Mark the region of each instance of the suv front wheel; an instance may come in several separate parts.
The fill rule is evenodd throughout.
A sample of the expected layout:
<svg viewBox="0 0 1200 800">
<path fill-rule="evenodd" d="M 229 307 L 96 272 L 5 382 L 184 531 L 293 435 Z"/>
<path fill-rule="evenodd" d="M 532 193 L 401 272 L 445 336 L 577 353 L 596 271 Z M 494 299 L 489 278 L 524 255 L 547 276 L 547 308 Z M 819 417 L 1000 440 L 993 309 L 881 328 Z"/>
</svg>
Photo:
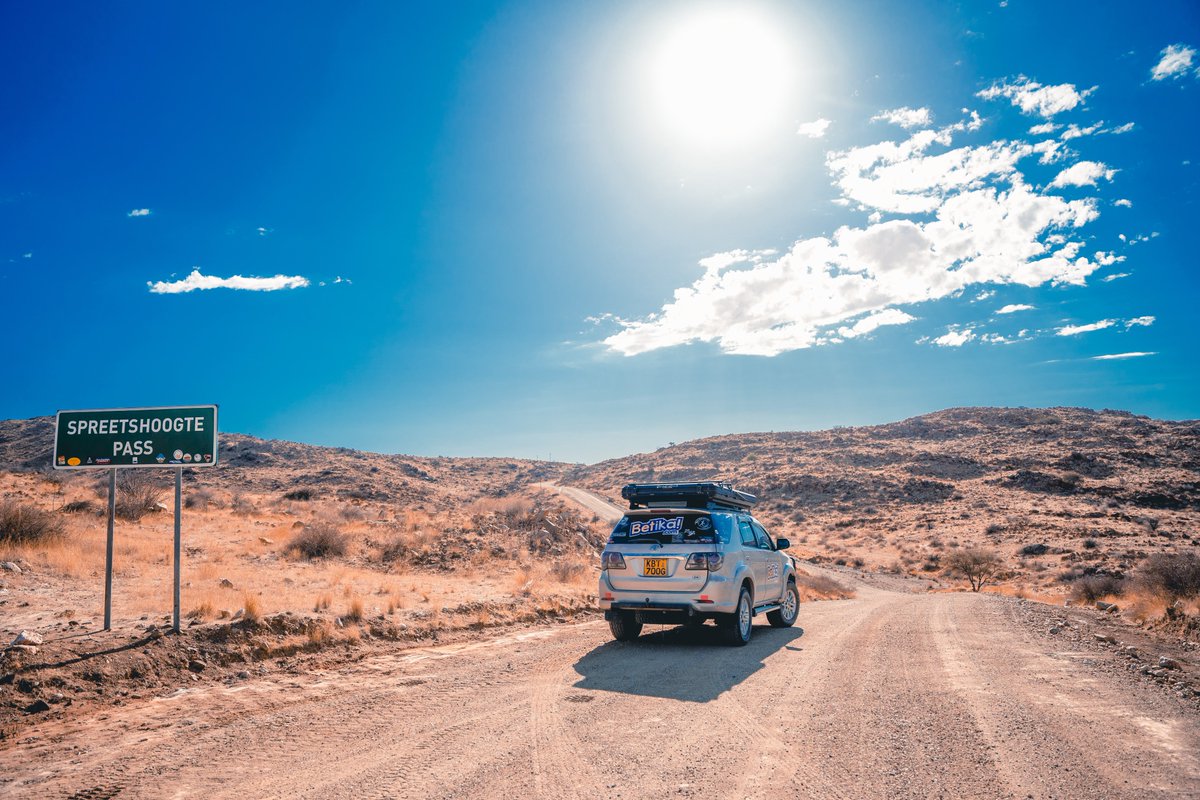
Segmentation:
<svg viewBox="0 0 1200 800">
<path fill-rule="evenodd" d="M 740 593 L 736 611 L 720 622 L 726 642 L 733 646 L 745 646 L 751 640 L 753 612 L 751 596 L 749 589 L 743 585 Z"/>
<path fill-rule="evenodd" d="M 636 621 L 636 615 L 630 612 L 618 612 L 608 621 L 612 635 L 617 641 L 626 642 L 636 640 L 642 631 L 642 623 Z"/>
</svg>

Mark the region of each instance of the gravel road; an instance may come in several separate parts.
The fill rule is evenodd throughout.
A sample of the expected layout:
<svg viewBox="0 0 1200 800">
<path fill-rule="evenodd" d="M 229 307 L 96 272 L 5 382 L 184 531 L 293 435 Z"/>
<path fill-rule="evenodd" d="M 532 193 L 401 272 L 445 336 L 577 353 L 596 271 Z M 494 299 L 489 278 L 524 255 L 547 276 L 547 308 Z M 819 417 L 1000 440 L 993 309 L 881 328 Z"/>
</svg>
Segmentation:
<svg viewBox="0 0 1200 800">
<path fill-rule="evenodd" d="M 1110 798 L 1200 797 L 1200 725 L 1196 713 L 1157 689 L 1098 670 L 1093 652 L 1060 652 L 1030 624 L 1019 602 L 981 595 L 908 593 L 862 583 L 854 600 L 804 604 L 797 627 L 783 631 L 759 625 L 749 646 L 737 650 L 717 644 L 716 629 L 649 631 L 635 644 L 614 643 L 602 621 L 537 629 L 476 643 L 377 656 L 327 672 L 253 679 L 232 684 L 200 684 L 175 696 L 118 707 L 85 722 L 41 724 L 1 752 L 0 795 L 45 798 L 534 798 L 749 797 L 848 798 Z"/>
</svg>

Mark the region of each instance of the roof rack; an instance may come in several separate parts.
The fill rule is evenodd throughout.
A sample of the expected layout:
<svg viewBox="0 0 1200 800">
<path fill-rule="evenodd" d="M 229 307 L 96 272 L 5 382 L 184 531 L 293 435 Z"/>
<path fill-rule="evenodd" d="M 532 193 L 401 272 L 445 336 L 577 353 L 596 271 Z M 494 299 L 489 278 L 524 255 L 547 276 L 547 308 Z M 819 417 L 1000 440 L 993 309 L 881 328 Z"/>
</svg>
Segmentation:
<svg viewBox="0 0 1200 800">
<path fill-rule="evenodd" d="M 756 496 L 733 489 L 728 483 L 708 482 L 688 482 L 684 483 L 660 483 L 628 484 L 622 488 L 621 497 L 629 501 L 629 509 L 650 508 L 655 507 L 748 510 L 756 501 Z"/>
</svg>

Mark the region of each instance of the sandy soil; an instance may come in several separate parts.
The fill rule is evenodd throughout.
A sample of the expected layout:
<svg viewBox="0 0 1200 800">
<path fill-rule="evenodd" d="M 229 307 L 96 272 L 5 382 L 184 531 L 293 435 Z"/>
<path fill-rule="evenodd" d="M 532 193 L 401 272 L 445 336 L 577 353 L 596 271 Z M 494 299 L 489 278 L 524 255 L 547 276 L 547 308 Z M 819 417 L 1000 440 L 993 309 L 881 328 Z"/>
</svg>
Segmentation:
<svg viewBox="0 0 1200 800">
<path fill-rule="evenodd" d="M 480 642 L 380 655 L 327 671 L 265 676 L 232 684 L 205 684 L 166 697 L 116 708 L 90 721 L 40 722 L 5 750 L 0 795 L 17 797 L 616 798 L 681 796 L 842 798 L 971 797 L 1139 798 L 1200 796 L 1200 718 L 1193 707 L 1120 665 L 1120 653 L 1080 637 L 1051 636 L 1045 629 L 1063 611 L 1002 597 L 913 591 L 922 585 L 898 579 L 860 581 L 854 600 L 805 604 L 797 627 L 784 631 L 758 625 L 751 645 L 737 650 L 718 645 L 714 629 L 651 631 L 633 644 L 614 643 L 602 621 L 528 631 Z"/>
</svg>

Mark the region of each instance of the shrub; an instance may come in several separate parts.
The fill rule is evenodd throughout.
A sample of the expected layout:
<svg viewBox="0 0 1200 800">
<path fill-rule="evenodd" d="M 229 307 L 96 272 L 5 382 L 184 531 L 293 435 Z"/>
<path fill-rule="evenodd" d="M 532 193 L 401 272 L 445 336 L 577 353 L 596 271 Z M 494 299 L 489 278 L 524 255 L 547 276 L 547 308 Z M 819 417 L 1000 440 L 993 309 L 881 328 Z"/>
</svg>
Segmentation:
<svg viewBox="0 0 1200 800">
<path fill-rule="evenodd" d="M 1137 571 L 1137 581 L 1146 590 L 1153 594 L 1159 595 L 1172 602 L 1200 596 L 1200 556 L 1194 553 L 1179 553 L 1175 554 L 1157 554 L 1146 559 Z"/>
<path fill-rule="evenodd" d="M 1020 549 L 1019 554 L 1022 556 L 1038 556 L 1043 555 L 1050 549 L 1045 543 L 1032 543 L 1024 546 Z"/>
<path fill-rule="evenodd" d="M 361 598 L 353 597 L 350 602 L 346 612 L 343 618 L 347 621 L 352 622 L 361 622 L 364 617 L 364 607 Z"/>
<path fill-rule="evenodd" d="M 1124 591 L 1124 582 L 1115 576 L 1107 575 L 1087 575 L 1073 582 L 1071 590 L 1072 599 L 1078 601 L 1090 604 L 1106 596 L 1120 596 Z"/>
<path fill-rule="evenodd" d="M 237 491 L 232 497 L 230 503 L 231 510 L 236 514 L 245 516 L 256 512 L 257 508 L 252 500 L 241 493 Z"/>
<path fill-rule="evenodd" d="M 983 548 L 970 547 L 958 549 L 946 558 L 946 573 L 963 576 L 969 581 L 972 591 L 976 592 L 999 575 L 1003 567 L 1002 559 L 993 551 Z"/>
<path fill-rule="evenodd" d="M 283 495 L 283 499 L 294 501 L 310 501 L 314 499 L 315 493 L 311 488 L 299 488 L 288 492 Z"/>
<path fill-rule="evenodd" d="M 206 489 L 197 489 L 187 495 L 184 499 L 184 506 L 189 509 L 202 510 L 207 510 L 213 502 L 213 496 L 212 492 Z"/>
<path fill-rule="evenodd" d="M 285 547 L 285 551 L 293 551 L 308 559 L 342 556 L 346 553 L 349 538 L 335 526 L 325 523 L 315 523 L 298 531 Z"/>
<path fill-rule="evenodd" d="M 63 531 L 62 520 L 54 514 L 31 505 L 9 501 L 0 503 L 0 543 L 9 544 L 31 544 L 46 541 L 62 535 Z"/>
<path fill-rule="evenodd" d="M 253 595 L 246 594 L 243 601 L 242 618 L 246 623 L 252 624 L 256 623 L 260 620 L 261 614 L 260 606 L 257 597 Z"/>
<path fill-rule="evenodd" d="M 115 513 L 118 518 L 136 522 L 148 514 L 158 512 L 166 489 L 159 485 L 150 471 L 133 469 L 118 470 L 116 482 L 116 494 Z"/>
<path fill-rule="evenodd" d="M 69 513 L 73 514 L 80 513 L 97 513 L 97 508 L 91 501 L 85 500 L 79 500 L 64 504 L 60 510 L 64 513 Z"/>
</svg>

